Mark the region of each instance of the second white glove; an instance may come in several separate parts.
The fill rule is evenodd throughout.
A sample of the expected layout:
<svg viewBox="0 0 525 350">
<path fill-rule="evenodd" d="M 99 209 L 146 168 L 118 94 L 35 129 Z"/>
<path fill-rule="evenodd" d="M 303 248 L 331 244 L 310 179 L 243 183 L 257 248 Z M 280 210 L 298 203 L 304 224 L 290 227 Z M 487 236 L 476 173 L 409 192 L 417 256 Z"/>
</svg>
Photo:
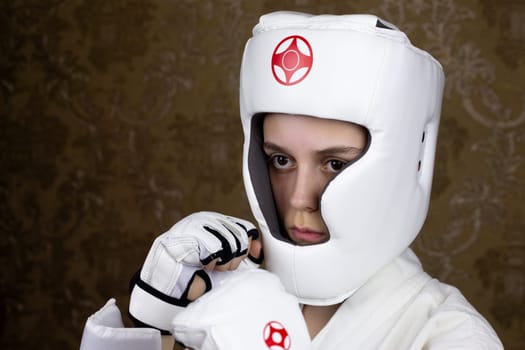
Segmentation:
<svg viewBox="0 0 525 350">
<path fill-rule="evenodd" d="M 308 331 L 297 300 L 293 295 L 287 293 L 278 278 L 269 272 L 261 269 L 249 269 L 230 272 L 228 277 L 212 290 L 191 304 L 183 311 L 177 314 L 172 322 L 173 332 L 176 341 L 187 347 L 198 350 L 309 350 L 311 342 Z"/>
</svg>

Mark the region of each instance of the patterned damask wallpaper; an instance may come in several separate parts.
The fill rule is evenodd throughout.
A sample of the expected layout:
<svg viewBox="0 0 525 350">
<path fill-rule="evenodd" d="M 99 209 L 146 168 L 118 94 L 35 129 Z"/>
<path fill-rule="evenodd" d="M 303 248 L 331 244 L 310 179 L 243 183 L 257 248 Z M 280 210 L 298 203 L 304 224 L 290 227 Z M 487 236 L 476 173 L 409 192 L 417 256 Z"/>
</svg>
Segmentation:
<svg viewBox="0 0 525 350">
<path fill-rule="evenodd" d="M 428 50 L 443 63 L 447 78 L 431 212 L 415 247 L 430 273 L 460 288 L 472 303 L 491 321 L 508 349 L 525 349 L 525 162 L 525 3 L 521 1 L 425 0 L 266 0 L 176 0 L 17 0 L 0 2 L 0 209 L 1 223 L 0 328 L 2 349 L 77 349 L 85 319 L 112 296 L 126 310 L 128 278 L 141 264 L 153 238 L 187 213 L 205 209 L 251 218 L 241 179 L 241 130 L 238 114 L 238 71 L 243 45 L 259 15 L 270 10 L 287 9 L 323 13 L 376 13 L 407 31 L 415 44 Z"/>
</svg>

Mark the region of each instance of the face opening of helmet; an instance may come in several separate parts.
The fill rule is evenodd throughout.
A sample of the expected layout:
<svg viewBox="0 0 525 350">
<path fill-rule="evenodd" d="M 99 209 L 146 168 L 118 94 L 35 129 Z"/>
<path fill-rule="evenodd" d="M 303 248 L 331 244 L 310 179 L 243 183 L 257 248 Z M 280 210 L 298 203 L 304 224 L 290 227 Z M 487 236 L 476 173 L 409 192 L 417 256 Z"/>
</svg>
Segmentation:
<svg viewBox="0 0 525 350">
<path fill-rule="evenodd" d="M 272 235 L 279 240 L 302 246 L 307 245 L 321 244 L 330 240 L 330 233 L 321 215 L 320 205 L 323 192 L 332 180 L 365 154 L 370 142 L 370 136 L 368 130 L 362 126 L 345 121 L 308 116 L 277 113 L 262 113 L 254 116 L 252 122 L 252 136 L 248 162 L 253 186 L 260 207 Z"/>
</svg>

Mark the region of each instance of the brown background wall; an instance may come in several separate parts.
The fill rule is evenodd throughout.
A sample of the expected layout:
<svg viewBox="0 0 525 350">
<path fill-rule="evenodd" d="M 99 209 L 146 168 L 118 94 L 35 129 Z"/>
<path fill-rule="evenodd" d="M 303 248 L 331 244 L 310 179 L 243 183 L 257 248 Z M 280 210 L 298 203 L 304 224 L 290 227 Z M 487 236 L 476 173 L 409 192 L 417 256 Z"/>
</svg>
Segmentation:
<svg viewBox="0 0 525 350">
<path fill-rule="evenodd" d="M 128 278 L 141 264 L 153 238 L 187 213 L 205 209 L 250 218 L 241 178 L 241 136 L 237 97 L 239 64 L 243 46 L 260 14 L 271 10 L 289 9 L 323 13 L 374 13 L 398 25 L 409 34 L 415 44 L 432 52 L 444 65 L 447 79 L 431 213 L 415 248 L 432 274 L 459 287 L 477 308 L 491 321 L 508 349 L 525 349 L 525 227 L 524 190 L 525 168 L 525 5 L 524 1 L 458 0 L 425 1 L 373 0 L 350 1 L 130 0 L 32 0 L 0 2 L 0 210 L 1 222 L 0 328 L 2 349 L 77 349 L 85 319 L 110 297 L 116 297 L 121 308 L 126 309 Z"/>
</svg>

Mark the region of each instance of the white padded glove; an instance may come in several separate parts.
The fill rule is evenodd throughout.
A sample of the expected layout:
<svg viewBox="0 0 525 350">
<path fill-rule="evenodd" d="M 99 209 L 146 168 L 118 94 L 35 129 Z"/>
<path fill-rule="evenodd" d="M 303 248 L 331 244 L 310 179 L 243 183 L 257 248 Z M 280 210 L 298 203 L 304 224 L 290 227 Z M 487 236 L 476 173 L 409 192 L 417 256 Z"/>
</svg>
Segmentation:
<svg viewBox="0 0 525 350">
<path fill-rule="evenodd" d="M 188 298 L 189 288 L 197 275 L 206 283 L 206 292 L 210 290 L 214 283 L 212 275 L 221 277 L 222 273 L 212 273 L 204 269 L 204 265 L 213 264 L 219 266 L 229 263 L 232 259 L 246 255 L 250 238 L 254 239 L 258 238 L 258 230 L 248 221 L 213 212 L 198 212 L 183 219 L 157 238 L 151 247 L 140 273 L 140 277 L 132 281 L 129 314 L 136 326 L 153 327 L 161 330 L 163 334 L 168 334 L 173 317 L 191 302 Z"/>
<path fill-rule="evenodd" d="M 195 301 L 183 311 L 177 314 L 173 320 L 173 334 L 177 342 L 187 347 L 198 350 L 309 350 L 311 342 L 297 299 L 292 295 L 287 293 L 278 278 L 270 272 L 260 269 L 234 270 L 211 291 Z"/>
<path fill-rule="evenodd" d="M 80 350 L 161 350 L 161 335 L 158 330 L 145 328 L 124 328 L 120 312 L 115 302 L 115 299 L 110 299 L 100 310 L 88 318 L 85 325 L 80 347 Z"/>
</svg>

